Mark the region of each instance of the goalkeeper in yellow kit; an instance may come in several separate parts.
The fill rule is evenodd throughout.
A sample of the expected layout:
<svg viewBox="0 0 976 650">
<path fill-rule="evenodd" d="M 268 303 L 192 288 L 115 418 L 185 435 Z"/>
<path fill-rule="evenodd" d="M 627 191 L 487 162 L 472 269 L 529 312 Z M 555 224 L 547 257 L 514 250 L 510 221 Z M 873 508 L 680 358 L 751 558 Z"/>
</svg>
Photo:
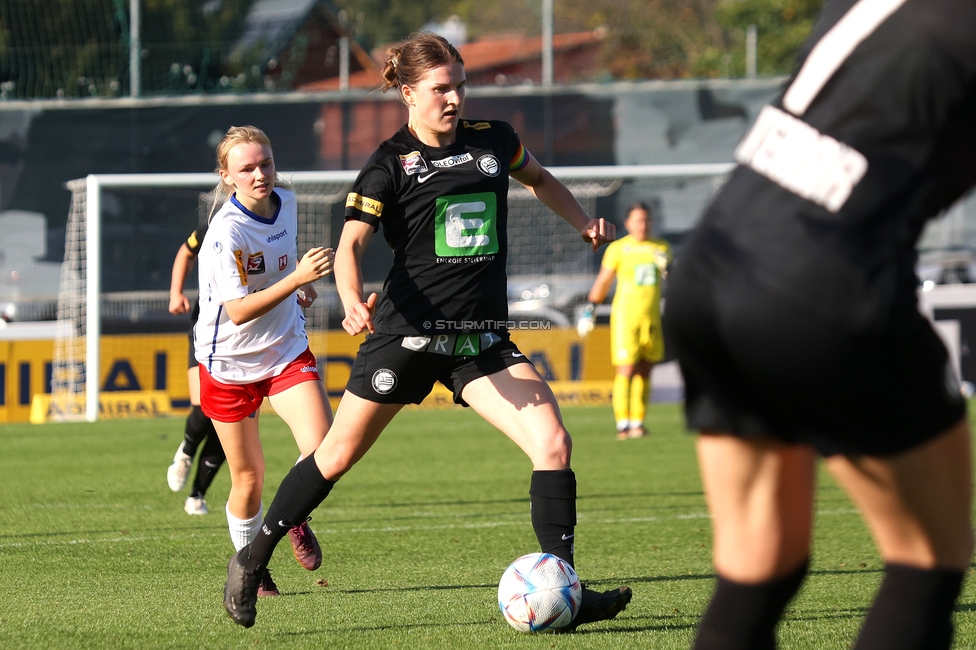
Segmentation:
<svg viewBox="0 0 976 650">
<path fill-rule="evenodd" d="M 624 224 L 628 235 L 608 245 L 602 261 L 600 271 L 589 293 L 587 305 L 580 323 L 581 335 L 592 328 L 594 305 L 604 301 L 615 278 L 617 283 L 610 318 L 612 362 L 616 370 L 612 399 L 618 439 L 637 438 L 647 435 L 643 425 L 650 389 L 650 374 L 652 367 L 664 357 L 664 344 L 661 326 L 660 300 L 662 285 L 671 257 L 670 246 L 665 240 L 650 238 L 651 214 L 647 204 L 637 203 L 629 208 Z"/>
</svg>

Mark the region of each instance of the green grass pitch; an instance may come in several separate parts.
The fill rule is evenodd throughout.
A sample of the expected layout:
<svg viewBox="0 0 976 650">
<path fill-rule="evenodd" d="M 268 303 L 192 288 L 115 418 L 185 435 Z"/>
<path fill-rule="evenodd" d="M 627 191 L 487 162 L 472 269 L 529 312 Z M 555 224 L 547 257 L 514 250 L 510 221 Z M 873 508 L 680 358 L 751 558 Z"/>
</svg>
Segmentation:
<svg viewBox="0 0 976 650">
<path fill-rule="evenodd" d="M 363 461 L 341 481 L 311 520 L 325 552 L 322 568 L 311 574 L 294 561 L 286 538 L 270 565 L 283 597 L 259 600 L 257 625 L 248 631 L 233 624 L 221 607 L 226 562 L 232 552 L 223 511 L 230 480 L 223 468 L 208 496 L 211 515 L 191 518 L 182 511 L 183 495 L 168 491 L 164 474 L 182 434 L 183 419 L 78 424 L 0 425 L 0 587 L 0 648 L 687 648 L 712 587 L 709 525 L 694 457 L 693 438 L 685 433 L 678 405 L 654 404 L 647 415 L 651 438 L 620 442 L 614 436 L 609 408 L 566 408 L 563 415 L 575 441 L 573 463 L 578 479 L 577 567 L 582 579 L 597 589 L 629 584 L 635 600 L 615 621 L 585 627 L 573 635 L 523 635 L 507 627 L 496 605 L 496 583 L 507 564 L 519 555 L 538 550 L 528 514 L 529 462 L 507 439 L 467 410 L 402 412 Z M 868 533 L 847 497 L 825 476 L 818 495 L 815 549 L 811 575 L 778 631 L 781 648 L 848 648 L 881 577 L 882 565 Z M 262 425 L 267 464 L 265 505 L 298 454 L 289 432 L 275 416 L 264 416 Z M 976 647 L 976 580 L 968 580 L 956 611 L 957 647 Z"/>
</svg>

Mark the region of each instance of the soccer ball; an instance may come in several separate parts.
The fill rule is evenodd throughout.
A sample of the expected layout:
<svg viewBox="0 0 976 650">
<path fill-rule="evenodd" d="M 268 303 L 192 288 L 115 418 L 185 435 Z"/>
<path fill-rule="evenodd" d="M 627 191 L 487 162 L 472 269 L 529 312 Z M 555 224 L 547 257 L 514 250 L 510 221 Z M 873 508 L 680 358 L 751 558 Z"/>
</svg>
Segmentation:
<svg viewBox="0 0 976 650">
<path fill-rule="evenodd" d="M 507 622 L 516 630 L 534 633 L 554 630 L 569 625 L 579 609 L 582 597 L 582 589 L 577 574 L 569 563 L 553 555 L 545 553 L 531 553 L 516 559 L 504 572 L 499 583 L 498 594 L 499 607 Z"/>
</svg>

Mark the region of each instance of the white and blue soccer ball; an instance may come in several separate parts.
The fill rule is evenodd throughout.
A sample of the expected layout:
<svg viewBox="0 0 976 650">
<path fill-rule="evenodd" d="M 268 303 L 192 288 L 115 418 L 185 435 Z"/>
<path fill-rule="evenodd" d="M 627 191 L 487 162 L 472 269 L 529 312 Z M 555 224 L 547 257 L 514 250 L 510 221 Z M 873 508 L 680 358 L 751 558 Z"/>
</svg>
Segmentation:
<svg viewBox="0 0 976 650">
<path fill-rule="evenodd" d="M 555 630 L 570 624 L 578 611 L 582 597 L 582 588 L 576 572 L 569 563 L 553 555 L 545 553 L 531 553 L 516 559 L 504 572 L 499 583 L 498 594 L 499 607 L 507 622 L 514 628 L 522 632 L 535 633 Z"/>
</svg>

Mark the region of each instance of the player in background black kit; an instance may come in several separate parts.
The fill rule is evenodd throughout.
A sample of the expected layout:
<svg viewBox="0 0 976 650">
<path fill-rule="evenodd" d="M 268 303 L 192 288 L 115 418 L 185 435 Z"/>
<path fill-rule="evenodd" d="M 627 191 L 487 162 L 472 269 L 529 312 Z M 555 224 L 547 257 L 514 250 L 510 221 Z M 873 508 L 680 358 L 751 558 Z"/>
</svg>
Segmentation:
<svg viewBox="0 0 976 650">
<path fill-rule="evenodd" d="M 179 492 L 184 488 L 199 446 L 203 442 L 198 462 L 197 472 L 184 508 L 187 513 L 193 515 L 205 515 L 209 513 L 205 498 L 205 494 L 225 460 L 225 455 L 211 420 L 202 411 L 200 405 L 200 388 L 198 364 L 194 355 L 193 328 L 199 313 L 199 304 L 195 303 L 192 308 L 189 341 L 188 379 L 191 407 L 185 423 L 184 437 L 167 472 L 168 485 L 172 491 Z M 174 261 L 171 278 L 169 312 L 175 314 L 183 314 L 191 311 L 190 301 L 183 292 L 186 278 L 194 264 L 207 230 L 207 225 L 204 221 L 187 239 L 180 247 Z"/>
<path fill-rule="evenodd" d="M 512 439 L 531 458 L 533 469 L 530 486 L 531 520 L 542 549 L 573 563 L 574 527 L 576 523 L 576 478 L 570 467 L 571 441 L 550 388 L 509 338 L 505 265 L 507 249 L 507 198 L 510 176 L 526 185 L 547 206 L 567 221 L 594 249 L 615 237 L 613 225 L 590 218 L 569 191 L 527 153 L 513 129 L 504 122 L 460 119 L 465 91 L 464 64 L 456 49 L 440 36 L 423 32 L 390 52 L 385 66 L 383 91 L 394 87 L 409 110 L 408 123 L 378 149 L 361 172 L 347 199 L 344 227 L 336 255 L 336 283 L 345 310 L 344 329 L 351 335 L 370 332 L 358 353 L 333 426 L 313 456 L 298 463 L 282 482 L 256 539 L 230 560 L 224 606 L 236 622 L 249 628 L 255 622 L 255 590 L 259 576 L 290 522 L 300 522 L 327 497 L 334 484 L 365 454 L 400 409 L 407 403 L 420 403 L 438 380 L 453 390 L 455 402 L 468 405 Z M 381 296 L 363 294 L 360 258 L 380 224 L 395 256 Z M 614 618 L 631 600 L 631 589 L 622 587 L 601 594 L 584 588 L 582 605 L 572 626 Z"/>
<path fill-rule="evenodd" d="M 854 649 L 950 648 L 953 632 L 951 615 L 973 552 L 971 448 L 966 406 L 943 343 L 916 307 L 915 246 L 925 222 L 960 198 L 976 181 L 976 4 L 969 0 L 836 0 L 829 2 L 781 99 L 764 109 L 735 153 L 738 166 L 705 214 L 674 266 L 667 294 L 665 329 L 685 377 L 688 428 L 698 430 L 698 458 L 713 528 L 717 585 L 694 642 L 697 649 L 775 648 L 775 626 L 808 572 L 817 456 L 861 510 L 885 563 L 885 574 Z"/>
</svg>

